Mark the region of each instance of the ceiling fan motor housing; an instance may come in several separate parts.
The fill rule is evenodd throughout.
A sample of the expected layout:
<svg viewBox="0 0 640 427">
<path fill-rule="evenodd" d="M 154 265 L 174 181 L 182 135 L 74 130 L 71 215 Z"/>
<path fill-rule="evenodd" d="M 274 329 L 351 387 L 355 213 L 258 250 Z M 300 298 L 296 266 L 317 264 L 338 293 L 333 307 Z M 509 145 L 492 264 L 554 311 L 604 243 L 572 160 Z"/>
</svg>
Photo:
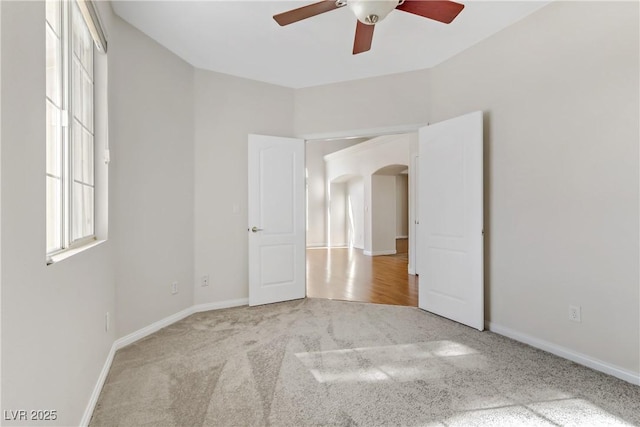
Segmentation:
<svg viewBox="0 0 640 427">
<path fill-rule="evenodd" d="M 388 14 L 398 6 L 399 2 L 398 0 L 347 0 L 347 5 L 352 11 L 358 20 L 363 23 L 369 25 L 373 25 L 385 18 Z"/>
</svg>

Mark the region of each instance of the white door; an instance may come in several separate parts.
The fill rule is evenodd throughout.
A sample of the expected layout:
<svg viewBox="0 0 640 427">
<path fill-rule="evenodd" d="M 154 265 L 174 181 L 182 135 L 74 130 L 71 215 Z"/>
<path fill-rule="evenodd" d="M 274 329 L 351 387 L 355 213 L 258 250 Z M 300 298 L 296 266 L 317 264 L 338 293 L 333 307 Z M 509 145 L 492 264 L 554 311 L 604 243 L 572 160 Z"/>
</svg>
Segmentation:
<svg viewBox="0 0 640 427">
<path fill-rule="evenodd" d="M 419 131 L 419 241 L 418 257 L 419 285 L 419 307 L 426 310 L 480 330 L 484 329 L 483 235 L 483 131 L 482 112 L 476 112 L 422 128 Z"/>
<path fill-rule="evenodd" d="M 248 148 L 248 199 L 249 279 L 249 305 L 257 305 L 302 298 L 306 296 L 305 277 L 305 205 L 304 140 L 289 138 L 255 135 L 249 135 Z"/>
<path fill-rule="evenodd" d="M 418 180 L 420 175 L 419 172 L 419 155 L 413 155 L 411 159 L 410 182 L 410 187 L 411 191 L 409 201 L 411 215 L 409 225 L 409 232 L 410 236 L 409 241 L 409 252 L 408 273 L 412 275 L 418 275 L 419 273 L 417 260 L 418 258 L 419 238 L 419 234 L 418 230 L 419 226 L 419 187 Z"/>
</svg>

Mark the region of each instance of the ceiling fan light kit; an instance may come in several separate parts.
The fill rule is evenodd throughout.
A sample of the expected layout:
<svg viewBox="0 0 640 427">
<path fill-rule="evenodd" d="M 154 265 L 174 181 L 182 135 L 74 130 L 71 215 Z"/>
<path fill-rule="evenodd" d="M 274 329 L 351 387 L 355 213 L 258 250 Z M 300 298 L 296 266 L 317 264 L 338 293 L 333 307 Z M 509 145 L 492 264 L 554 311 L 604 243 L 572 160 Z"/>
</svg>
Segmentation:
<svg viewBox="0 0 640 427">
<path fill-rule="evenodd" d="M 353 49 L 353 55 L 370 50 L 373 36 L 374 25 L 381 21 L 392 11 L 396 9 L 447 24 L 453 21 L 465 6 L 449 0 L 325 0 L 279 14 L 273 17 L 279 25 L 283 26 L 346 6 L 353 12 L 357 19 L 356 31 Z"/>
<path fill-rule="evenodd" d="M 397 7 L 399 3 L 398 0 L 348 0 L 346 3 L 358 20 L 364 24 L 373 25 L 381 21 L 393 10 Z"/>
</svg>

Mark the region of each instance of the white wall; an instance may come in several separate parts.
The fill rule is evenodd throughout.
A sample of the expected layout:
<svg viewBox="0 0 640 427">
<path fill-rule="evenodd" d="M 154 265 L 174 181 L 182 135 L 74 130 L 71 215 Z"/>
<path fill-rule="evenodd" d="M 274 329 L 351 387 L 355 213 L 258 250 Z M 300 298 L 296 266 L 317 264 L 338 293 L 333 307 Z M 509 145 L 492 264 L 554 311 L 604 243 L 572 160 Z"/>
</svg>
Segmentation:
<svg viewBox="0 0 640 427">
<path fill-rule="evenodd" d="M 494 323 L 567 348 L 636 373 L 640 372 L 639 337 L 638 143 L 639 139 L 639 6 L 637 2 L 554 2 L 522 21 L 432 70 L 431 90 L 434 122 L 475 110 L 485 111 L 485 216 L 487 317 Z M 568 305 L 582 306 L 582 324 L 568 321 Z"/>
<path fill-rule="evenodd" d="M 396 209 L 397 205 L 396 196 L 396 176 L 376 175 L 371 176 L 371 232 L 372 246 L 369 255 L 392 254 L 396 253 Z"/>
<path fill-rule="evenodd" d="M 396 175 L 396 237 L 408 237 L 409 232 L 408 221 L 409 216 L 408 205 L 408 174 Z"/>
<path fill-rule="evenodd" d="M 1 27 L 1 109 L 0 138 L 2 142 L 1 175 L 2 234 L 1 238 L 2 330 L 2 409 L 56 409 L 58 413 L 57 425 L 75 425 L 79 423 L 115 336 L 115 328 L 105 333 L 105 312 L 115 312 L 115 282 L 113 252 L 114 243 L 109 241 L 53 265 L 45 266 L 45 102 L 45 19 L 44 2 L 2 2 Z"/>
<path fill-rule="evenodd" d="M 350 221 L 349 221 L 351 232 L 349 243 L 354 247 L 360 249 L 364 249 L 364 183 L 363 178 L 359 176 L 350 179 L 347 183 L 347 197 L 351 208 L 351 212 L 349 217 Z"/>
<path fill-rule="evenodd" d="M 427 123 L 430 115 L 429 79 L 430 70 L 420 70 L 388 76 L 377 77 L 295 90 L 295 135 L 312 135 L 330 133 L 341 131 L 352 131 L 351 136 L 359 134 L 356 130 L 386 127 L 401 124 L 412 124 Z"/>
<path fill-rule="evenodd" d="M 329 154 L 325 156 L 326 166 L 326 178 L 327 182 L 347 176 L 363 176 L 363 195 L 362 208 L 364 213 L 362 246 L 364 253 L 368 255 L 395 250 L 395 240 L 393 245 L 378 243 L 379 249 L 374 251 L 373 232 L 373 217 L 372 198 L 374 194 L 372 176 L 376 172 L 389 165 L 410 165 L 411 154 L 417 151 L 417 134 L 386 135 L 374 138 L 360 144 Z M 395 193 L 395 176 L 391 176 L 394 180 L 393 200 L 388 201 L 390 207 L 393 211 L 393 221 L 390 226 L 395 239 L 396 216 L 395 211 L 396 206 Z M 408 173 L 412 174 L 411 166 Z M 385 245 L 385 249 L 379 248 Z"/>
<path fill-rule="evenodd" d="M 348 224 L 347 199 L 347 182 L 330 183 L 330 207 L 329 211 L 330 215 L 330 228 L 329 245 L 332 247 L 337 247 L 346 246 L 348 242 L 347 240 L 348 236 L 347 230 Z"/>
<path fill-rule="evenodd" d="M 293 133 L 293 90 L 268 84 L 208 71 L 196 70 L 194 87 L 195 99 L 194 121 L 195 135 L 195 231 L 195 295 L 195 303 L 200 304 L 238 299 L 248 298 L 248 283 L 247 202 L 248 196 L 247 171 L 247 137 L 249 133 L 291 137 Z M 200 287 L 199 278 L 205 274 L 210 275 L 210 287 Z"/>
<path fill-rule="evenodd" d="M 118 336 L 123 336 L 193 305 L 194 213 L 193 68 L 166 49 L 122 20 L 114 16 L 109 42 L 110 103 L 113 213 L 111 227 L 116 248 L 117 310 Z M 171 295 L 170 288 L 173 281 L 179 282 L 179 294 Z"/>
<path fill-rule="evenodd" d="M 383 167 L 390 165 L 409 165 L 411 154 L 417 151 L 417 134 L 388 135 L 373 138 L 363 143 L 326 155 L 326 179 L 330 181 L 343 176 L 364 176 L 371 175 Z"/>
<path fill-rule="evenodd" d="M 364 141 L 364 137 L 355 139 L 335 140 L 328 141 L 322 140 L 307 141 L 306 146 L 306 167 L 308 175 L 307 181 L 308 199 L 308 227 L 306 239 L 307 247 L 324 246 L 327 244 L 326 219 L 326 201 L 325 166 L 324 155 L 352 146 Z"/>
</svg>

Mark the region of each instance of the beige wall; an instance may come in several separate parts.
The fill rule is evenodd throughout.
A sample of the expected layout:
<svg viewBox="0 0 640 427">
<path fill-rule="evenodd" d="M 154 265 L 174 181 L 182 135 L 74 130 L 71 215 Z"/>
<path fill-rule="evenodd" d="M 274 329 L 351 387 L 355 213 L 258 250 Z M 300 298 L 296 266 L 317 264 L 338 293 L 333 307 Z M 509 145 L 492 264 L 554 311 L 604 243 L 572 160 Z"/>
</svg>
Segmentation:
<svg viewBox="0 0 640 427">
<path fill-rule="evenodd" d="M 295 107 L 294 114 L 296 135 L 312 135 L 345 131 L 356 131 L 366 129 L 379 128 L 397 125 L 427 123 L 429 119 L 430 99 L 430 91 L 429 82 L 430 70 L 421 70 L 389 76 L 377 77 L 295 90 Z"/>
<path fill-rule="evenodd" d="M 122 20 L 114 16 L 110 31 L 109 74 L 112 167 L 111 192 L 114 206 L 111 224 L 116 250 L 117 308 L 118 336 L 123 336 L 193 305 L 194 174 L 193 169 L 193 68 L 166 49 Z M 171 284 L 178 281 L 178 294 L 171 295 Z"/>
<path fill-rule="evenodd" d="M 485 213 L 487 318 L 492 322 L 638 373 L 640 361 L 639 353 L 638 198 L 639 84 L 638 2 L 556 2 L 432 70 L 431 85 L 433 121 L 438 121 L 476 110 L 485 111 Z M 568 321 L 569 304 L 582 306 L 582 324 Z"/>
<path fill-rule="evenodd" d="M 293 90 L 268 84 L 208 71 L 196 70 L 194 86 L 195 172 L 195 228 L 190 232 L 195 232 L 195 303 L 202 304 L 244 298 L 248 298 L 247 185 L 247 135 L 251 133 L 281 136 L 290 136 L 293 132 Z M 200 287 L 199 278 L 207 273 L 210 277 L 210 287 Z"/>
<path fill-rule="evenodd" d="M 115 336 L 115 328 L 105 332 L 105 314 L 115 312 L 115 279 L 112 240 L 50 266 L 45 265 L 45 103 L 45 11 L 43 2 L 1 2 L 1 40 L 2 68 L 0 81 L 2 120 L 0 124 L 2 146 L 1 171 L 2 239 L 1 306 L 2 342 L 2 409 L 54 409 L 58 411 L 57 425 L 75 425 L 79 423 Z"/>
</svg>

